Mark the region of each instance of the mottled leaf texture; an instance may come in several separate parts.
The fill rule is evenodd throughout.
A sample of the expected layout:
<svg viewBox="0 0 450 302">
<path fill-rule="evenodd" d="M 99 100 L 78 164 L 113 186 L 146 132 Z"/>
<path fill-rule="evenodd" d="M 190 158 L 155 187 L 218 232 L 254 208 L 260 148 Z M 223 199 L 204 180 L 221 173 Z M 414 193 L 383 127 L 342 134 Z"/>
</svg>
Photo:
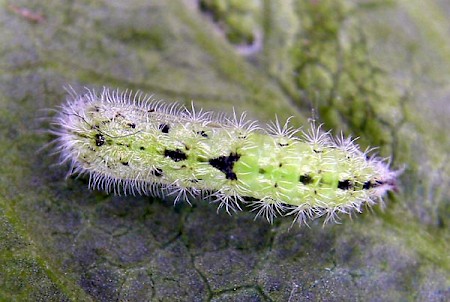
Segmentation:
<svg viewBox="0 0 450 302">
<path fill-rule="evenodd" d="M 449 226 L 450 222 L 449 140 L 450 90 L 450 6 L 447 0 L 357 0 L 231 1 L 198 0 L 148 1 L 25 1 L 0 1 L 0 301 L 406 301 L 446 301 L 450 296 Z M 399 180 L 397 192 L 388 195 L 384 209 L 377 206 L 361 215 L 343 216 L 341 222 L 323 227 L 320 219 L 305 227 L 291 226 L 292 219 L 278 219 L 272 224 L 257 218 L 242 204 L 244 212 L 231 216 L 202 200 L 173 206 L 173 201 L 147 197 L 115 196 L 89 190 L 86 178 L 65 177 L 69 167 L 56 165 L 51 146 L 42 148 L 54 138 L 47 131 L 52 110 L 65 101 L 67 84 L 81 93 L 84 86 L 99 91 L 105 86 L 153 94 L 157 98 L 189 105 L 192 100 L 205 109 L 230 113 L 246 111 L 249 117 L 263 121 L 291 119 L 294 127 L 306 124 L 311 117 L 337 135 L 358 137 L 361 146 L 379 146 L 378 155 L 391 158 L 393 169 L 405 169 Z"/>
</svg>

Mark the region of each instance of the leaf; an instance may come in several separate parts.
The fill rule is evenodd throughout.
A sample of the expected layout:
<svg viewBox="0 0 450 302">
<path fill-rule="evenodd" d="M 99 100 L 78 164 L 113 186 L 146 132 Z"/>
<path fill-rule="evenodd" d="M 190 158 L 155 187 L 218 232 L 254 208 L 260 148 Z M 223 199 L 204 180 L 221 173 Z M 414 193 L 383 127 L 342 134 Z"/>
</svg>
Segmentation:
<svg viewBox="0 0 450 302">
<path fill-rule="evenodd" d="M 449 221 L 450 204 L 448 151 L 450 43 L 446 31 L 450 25 L 449 6 L 443 1 L 392 1 L 251 1 L 225 1 L 225 9 L 213 1 L 202 1 L 201 9 L 192 1 L 60 1 L 8 3 L 2 0 L 0 11 L 0 139 L 0 301 L 166 301 L 239 300 L 272 301 L 327 300 L 445 300 L 449 295 Z M 291 227 L 289 218 L 280 218 L 271 226 L 248 211 L 231 216 L 204 202 L 173 206 L 170 201 L 147 197 L 108 196 L 101 192 L 89 191 L 84 178 L 64 178 L 67 168 L 53 165 L 56 159 L 49 147 L 37 152 L 53 138 L 45 132 L 49 126 L 47 109 L 55 108 L 64 101 L 66 84 L 81 92 L 83 86 L 99 89 L 103 86 L 140 90 L 160 98 L 188 103 L 192 100 L 199 106 L 219 111 L 246 111 L 254 118 L 268 122 L 276 114 L 281 119 L 294 115 L 295 124 L 302 125 L 312 115 L 328 128 L 358 136 L 362 145 L 380 146 L 379 154 L 392 157 L 392 167 L 406 169 L 400 178 L 399 191 L 387 197 L 385 210 L 342 219 L 342 224 L 322 226 L 320 221 L 313 221 L 309 227 Z"/>
</svg>

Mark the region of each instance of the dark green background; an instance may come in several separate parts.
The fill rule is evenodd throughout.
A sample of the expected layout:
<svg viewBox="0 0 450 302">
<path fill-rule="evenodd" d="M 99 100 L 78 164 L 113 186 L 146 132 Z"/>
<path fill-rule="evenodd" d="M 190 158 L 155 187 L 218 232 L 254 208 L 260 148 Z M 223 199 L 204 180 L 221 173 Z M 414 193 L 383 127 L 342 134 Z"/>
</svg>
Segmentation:
<svg viewBox="0 0 450 302">
<path fill-rule="evenodd" d="M 225 8 L 216 6 L 218 1 L 204 1 L 203 10 L 190 0 L 152 1 L 0 1 L 0 301 L 296 301 L 315 300 L 338 301 L 443 301 L 450 298 L 449 226 L 450 222 L 449 158 L 450 72 L 450 4 L 445 0 L 354 1 L 338 0 L 250 1 L 225 1 Z M 45 109 L 54 108 L 66 100 L 63 85 L 71 85 L 81 93 L 83 86 L 99 89 L 103 86 L 143 90 L 160 98 L 188 103 L 192 100 L 204 108 L 230 112 L 232 107 L 262 121 L 269 121 L 277 114 L 282 120 L 292 115 L 295 126 L 303 125 L 312 114 L 329 129 L 359 137 L 361 146 L 379 146 L 380 156 L 392 156 L 393 168 L 407 167 L 400 178 L 399 192 L 388 195 L 384 212 L 378 207 L 352 218 L 343 217 L 342 224 L 322 226 L 322 220 L 311 222 L 310 227 L 290 227 L 291 218 L 281 218 L 271 225 L 246 210 L 230 217 L 225 212 L 216 213 L 216 206 L 199 201 L 191 207 L 148 197 L 118 197 L 88 190 L 86 179 L 64 178 L 68 167 L 52 165 L 57 161 L 49 149 L 37 151 L 53 138 L 44 132 L 49 126 Z M 242 56 L 236 43 L 262 42 L 261 50 Z M 36 19 L 25 8 L 39 15 Z"/>
</svg>

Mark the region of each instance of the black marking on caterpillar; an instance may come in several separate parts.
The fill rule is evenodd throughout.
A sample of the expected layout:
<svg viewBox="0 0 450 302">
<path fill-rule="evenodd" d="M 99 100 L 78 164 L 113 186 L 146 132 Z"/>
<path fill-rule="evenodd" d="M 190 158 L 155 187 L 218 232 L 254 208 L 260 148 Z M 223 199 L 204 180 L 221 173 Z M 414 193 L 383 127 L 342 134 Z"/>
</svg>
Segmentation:
<svg viewBox="0 0 450 302">
<path fill-rule="evenodd" d="M 307 185 L 312 183 L 313 180 L 312 179 L 310 175 L 306 174 L 305 175 L 301 175 L 299 178 L 299 180 L 303 185 Z"/>
<path fill-rule="evenodd" d="M 99 147 L 105 144 L 105 139 L 103 135 L 101 134 L 96 134 L 95 136 L 95 140 L 96 146 L 100 146 Z"/>
<path fill-rule="evenodd" d="M 236 174 L 233 170 L 233 167 L 235 163 L 239 160 L 240 156 L 239 154 L 235 153 L 230 153 L 230 155 L 228 156 L 221 156 L 209 160 L 210 165 L 217 169 L 225 174 L 226 179 L 233 180 L 237 180 L 237 178 Z"/>
<path fill-rule="evenodd" d="M 184 152 L 179 149 L 174 150 L 170 150 L 166 149 L 165 151 L 164 149 L 164 156 L 167 157 L 171 158 L 173 161 L 177 162 L 182 161 L 187 159 L 189 157 Z"/>
<path fill-rule="evenodd" d="M 205 138 L 208 138 L 208 136 L 206 132 L 202 130 L 203 131 L 198 131 L 195 133 Z"/>
<path fill-rule="evenodd" d="M 170 127 L 168 124 L 161 124 L 160 123 L 159 128 L 161 132 L 166 134 L 169 133 Z"/>
<path fill-rule="evenodd" d="M 346 179 L 347 180 L 339 181 L 338 184 L 338 189 L 344 190 L 348 190 L 352 188 L 352 184 L 351 184 L 350 180 Z"/>
<path fill-rule="evenodd" d="M 155 168 L 155 169 L 151 171 L 151 174 L 157 177 L 159 177 L 163 176 L 163 172 L 162 169 L 158 168 Z"/>
</svg>

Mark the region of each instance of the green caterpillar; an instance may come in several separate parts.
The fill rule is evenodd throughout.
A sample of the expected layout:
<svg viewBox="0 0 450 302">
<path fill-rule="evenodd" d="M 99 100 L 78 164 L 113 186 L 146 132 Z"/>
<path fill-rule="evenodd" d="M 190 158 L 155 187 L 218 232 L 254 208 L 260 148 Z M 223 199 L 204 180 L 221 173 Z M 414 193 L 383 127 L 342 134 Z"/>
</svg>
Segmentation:
<svg viewBox="0 0 450 302">
<path fill-rule="evenodd" d="M 255 122 L 245 120 L 245 114 L 239 116 L 234 113 L 229 117 L 173 104 L 165 104 L 138 93 L 111 91 L 105 88 L 99 96 L 91 89 L 81 96 L 72 90 L 68 102 L 62 105 L 53 121 L 52 133 L 58 137 L 54 140 L 61 164 L 69 162 L 71 166 L 69 174 L 89 174 L 89 187 L 119 194 L 142 194 L 163 197 L 169 195 L 175 195 L 175 202 L 197 197 L 210 199 L 228 212 L 239 210 L 242 203 L 250 205 L 256 213 L 271 222 L 276 215 L 292 215 L 301 225 L 309 219 L 325 216 L 325 222 L 336 219 L 338 213 L 350 213 L 354 210 L 360 212 L 363 205 L 372 205 L 381 201 L 386 192 L 394 189 L 398 172 L 390 170 L 388 164 L 376 157 L 368 157 L 367 152 L 362 152 L 352 139 L 332 136 L 313 124 L 306 132 L 291 128 L 287 121 L 283 126 L 277 121 L 262 128 Z M 297 132 L 301 133 L 300 137 L 294 136 Z"/>
</svg>

